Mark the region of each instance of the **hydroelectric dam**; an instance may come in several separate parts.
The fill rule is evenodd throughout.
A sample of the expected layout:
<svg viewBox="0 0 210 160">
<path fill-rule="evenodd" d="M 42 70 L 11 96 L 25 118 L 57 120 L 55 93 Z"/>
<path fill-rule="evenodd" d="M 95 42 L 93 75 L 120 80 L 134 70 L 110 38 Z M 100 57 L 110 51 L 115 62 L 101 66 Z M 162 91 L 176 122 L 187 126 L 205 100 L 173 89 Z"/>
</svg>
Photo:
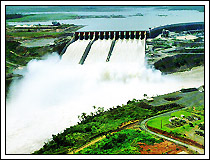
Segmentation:
<svg viewBox="0 0 210 160">
<path fill-rule="evenodd" d="M 144 58 L 145 43 L 146 35 L 146 31 L 96 31 L 92 32 L 86 31 L 84 32 L 75 32 L 72 40 L 68 42 L 66 46 L 61 53 L 63 59 L 70 61 L 73 63 L 81 64 L 81 65 L 90 63 L 105 62 L 112 62 L 120 60 L 130 61 L 128 60 L 134 61 L 140 58 Z"/>
</svg>

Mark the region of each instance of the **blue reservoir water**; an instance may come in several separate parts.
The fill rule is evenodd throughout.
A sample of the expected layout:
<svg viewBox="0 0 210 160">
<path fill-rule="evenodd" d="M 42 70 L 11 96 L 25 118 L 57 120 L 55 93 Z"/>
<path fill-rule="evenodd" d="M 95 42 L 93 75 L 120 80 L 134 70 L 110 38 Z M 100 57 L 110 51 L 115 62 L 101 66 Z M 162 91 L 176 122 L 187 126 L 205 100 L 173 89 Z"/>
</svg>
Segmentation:
<svg viewBox="0 0 210 160">
<path fill-rule="evenodd" d="M 104 31 L 115 30 L 119 31 L 120 30 L 147 30 L 150 28 L 156 27 L 169 24 L 183 23 L 192 22 L 204 22 L 204 12 L 200 12 L 195 10 L 172 10 L 153 8 L 134 8 L 132 9 L 115 12 L 63 12 L 67 14 L 90 15 L 122 15 L 126 17 L 124 18 L 95 18 L 77 19 L 71 20 L 73 19 L 65 20 L 56 20 L 62 23 L 67 24 L 84 25 L 86 26 L 82 28 L 78 31 L 99 31 L 103 30 Z M 10 22 L 7 24 L 12 25 L 18 25 L 31 24 L 35 25 L 37 24 L 48 25 L 52 24 L 52 21 L 46 21 L 44 22 Z M 144 16 L 133 16 L 135 15 L 139 13 L 140 13 Z M 46 14 L 50 12 L 48 12 L 43 12 L 40 14 Z M 30 12 L 26 14 L 31 14 L 35 12 Z"/>
</svg>

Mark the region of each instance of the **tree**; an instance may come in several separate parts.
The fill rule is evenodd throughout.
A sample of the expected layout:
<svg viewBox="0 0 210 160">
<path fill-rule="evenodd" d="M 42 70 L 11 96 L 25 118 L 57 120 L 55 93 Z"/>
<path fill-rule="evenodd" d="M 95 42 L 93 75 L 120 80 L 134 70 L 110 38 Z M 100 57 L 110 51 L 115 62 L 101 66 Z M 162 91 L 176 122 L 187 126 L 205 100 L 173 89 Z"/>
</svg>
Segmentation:
<svg viewBox="0 0 210 160">
<path fill-rule="evenodd" d="M 194 126 L 191 122 L 189 123 L 190 127 L 194 127 Z"/>
<path fill-rule="evenodd" d="M 97 113 L 99 114 L 103 112 L 104 112 L 104 107 L 98 107 Z"/>
<path fill-rule="evenodd" d="M 87 114 L 83 112 L 81 116 L 82 120 L 85 120 L 87 118 Z"/>
<path fill-rule="evenodd" d="M 147 96 L 147 94 L 142 95 L 146 98 Z"/>
<path fill-rule="evenodd" d="M 91 129 L 91 130 L 93 133 L 97 133 L 97 127 L 96 126 L 92 126 Z"/>
<path fill-rule="evenodd" d="M 96 109 L 96 106 L 93 106 L 94 109 Z"/>
</svg>

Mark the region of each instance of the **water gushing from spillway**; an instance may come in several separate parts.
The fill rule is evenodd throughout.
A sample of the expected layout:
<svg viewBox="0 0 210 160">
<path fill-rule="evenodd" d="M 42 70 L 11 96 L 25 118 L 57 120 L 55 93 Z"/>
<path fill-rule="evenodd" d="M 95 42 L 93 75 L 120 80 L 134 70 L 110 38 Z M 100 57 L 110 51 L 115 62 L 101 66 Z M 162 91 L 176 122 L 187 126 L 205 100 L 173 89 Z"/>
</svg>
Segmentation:
<svg viewBox="0 0 210 160">
<path fill-rule="evenodd" d="M 110 39 L 108 40 L 99 40 L 95 41 L 91 47 L 91 49 L 84 63 L 85 65 L 88 64 L 105 63 L 111 44 L 112 41 Z"/>
<path fill-rule="evenodd" d="M 86 41 L 80 40 L 76 41 L 76 42 L 71 44 L 70 47 L 68 47 L 64 55 L 63 56 L 62 60 L 65 61 L 70 64 L 72 63 L 73 64 L 78 64 L 86 48 L 86 47 L 90 41 L 91 40 L 84 40 Z"/>
<path fill-rule="evenodd" d="M 110 59 L 110 62 L 119 63 L 137 63 L 142 66 L 144 65 L 145 53 L 145 39 L 141 40 L 137 39 L 128 40 L 126 39 L 120 40 L 122 39 L 118 40 L 117 41 L 113 50 L 112 55 Z"/>
<path fill-rule="evenodd" d="M 9 154 L 21 154 L 30 153 L 42 147 L 44 142 L 48 141 L 52 134 L 56 134 L 68 127 L 77 123 L 78 117 L 82 112 L 89 113 L 93 111 L 93 106 L 108 108 L 118 105 L 125 104 L 129 100 L 134 98 L 139 99 L 143 98 L 143 95 L 153 96 L 178 90 L 182 88 L 185 83 L 179 81 L 179 78 L 174 78 L 162 76 L 160 71 L 156 71 L 151 69 L 147 69 L 144 64 L 145 46 L 144 40 L 117 40 L 109 62 L 105 61 L 111 44 L 111 40 L 99 40 L 94 43 L 83 65 L 78 64 L 83 53 L 89 41 L 87 40 L 80 41 L 78 40 L 69 46 L 61 59 L 57 54 L 50 55 L 44 60 L 33 60 L 28 63 L 26 70 L 21 73 L 25 76 L 20 80 L 14 81 L 11 86 L 9 96 L 6 107 L 6 152 Z"/>
</svg>

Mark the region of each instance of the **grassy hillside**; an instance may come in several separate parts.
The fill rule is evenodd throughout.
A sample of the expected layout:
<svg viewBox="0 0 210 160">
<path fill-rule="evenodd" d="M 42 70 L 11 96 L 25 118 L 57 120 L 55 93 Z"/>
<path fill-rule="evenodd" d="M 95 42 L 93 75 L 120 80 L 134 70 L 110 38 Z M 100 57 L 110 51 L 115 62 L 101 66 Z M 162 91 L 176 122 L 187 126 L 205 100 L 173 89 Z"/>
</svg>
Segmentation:
<svg viewBox="0 0 210 160">
<path fill-rule="evenodd" d="M 159 129 L 178 136 L 183 137 L 194 140 L 195 141 L 202 145 L 204 144 L 204 127 L 203 129 L 204 123 L 204 109 L 205 111 L 204 104 L 204 92 L 194 91 L 192 92 L 175 94 L 174 92 L 169 98 L 175 97 L 174 98 L 178 97 L 181 99 L 174 100 L 176 103 L 187 106 L 189 107 L 181 111 L 175 112 L 170 115 L 162 117 L 158 117 L 149 121 L 148 121 L 147 125 L 151 127 Z M 162 100 L 160 103 L 160 100 L 157 96 L 156 102 L 157 100 L 156 104 L 163 103 L 163 101 L 168 102 L 166 101 L 170 100 L 163 96 Z"/>
<path fill-rule="evenodd" d="M 52 140 L 48 142 L 39 150 L 34 152 L 34 154 L 67 154 L 74 151 L 97 138 L 105 135 L 106 138 L 87 148 L 77 153 L 78 154 L 129 154 L 139 154 L 137 144 L 141 142 L 149 145 L 154 143 L 159 142 L 160 139 L 154 137 L 146 134 L 141 131 L 138 125 L 143 119 L 165 112 L 188 106 L 187 100 L 191 99 L 191 105 L 196 106 L 199 108 L 199 104 L 204 102 L 199 100 L 203 98 L 203 92 L 194 91 L 192 92 L 183 93 L 181 92 L 176 92 L 156 97 L 154 97 L 154 101 L 140 100 L 136 100 L 128 101 L 126 105 L 118 106 L 109 109 L 105 111 L 100 107 L 93 113 L 89 115 L 85 113 L 79 116 L 81 121 L 77 125 L 66 128 L 63 132 L 53 136 Z M 136 130 L 123 130 L 127 124 L 136 124 Z M 175 95 L 181 98 L 178 100 L 169 101 L 165 100 L 166 97 L 170 98 Z M 186 109 L 185 113 L 175 113 L 173 114 L 179 116 L 182 114 L 188 115 Z M 164 105 L 159 101 L 165 101 Z M 158 125 L 157 121 L 153 123 Z M 195 95 L 197 98 L 192 99 Z M 203 117 L 201 117 L 201 121 L 203 121 Z"/>
<path fill-rule="evenodd" d="M 191 107 L 189 108 L 178 112 L 172 113 L 172 114 L 168 116 L 160 117 L 148 121 L 148 126 L 159 129 L 178 136 L 191 139 L 197 142 L 202 145 L 204 145 L 204 106 L 202 105 L 200 106 Z M 162 126 L 160 125 L 162 122 Z"/>
<path fill-rule="evenodd" d="M 131 129 L 127 129 L 111 134 L 107 135 L 104 139 L 94 144 L 87 148 L 86 148 L 76 154 L 140 154 L 140 151 L 138 145 L 139 142 L 144 143 L 148 145 L 153 145 L 154 143 L 158 143 L 163 142 L 163 139 L 156 138 L 152 135 L 139 130 Z"/>
</svg>

